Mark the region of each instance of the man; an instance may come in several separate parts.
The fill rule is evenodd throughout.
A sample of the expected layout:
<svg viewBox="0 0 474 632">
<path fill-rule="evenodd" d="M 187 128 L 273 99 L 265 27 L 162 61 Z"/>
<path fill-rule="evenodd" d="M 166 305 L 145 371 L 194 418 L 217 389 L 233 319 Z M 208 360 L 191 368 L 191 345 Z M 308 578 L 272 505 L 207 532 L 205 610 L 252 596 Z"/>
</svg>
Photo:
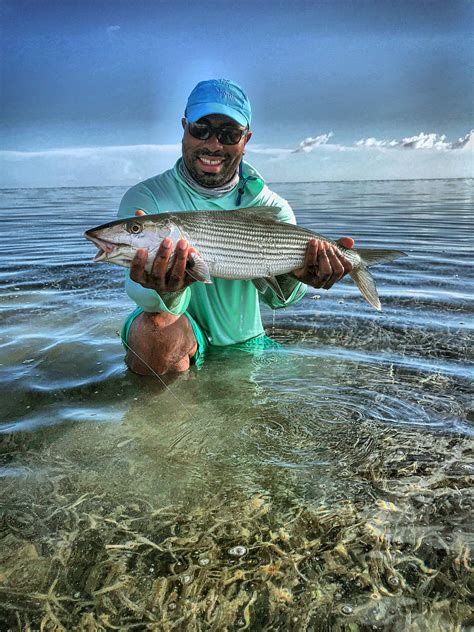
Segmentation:
<svg viewBox="0 0 474 632">
<path fill-rule="evenodd" d="M 131 370 L 142 375 L 187 370 L 191 361 L 200 361 L 207 346 L 242 344 L 247 348 L 264 344 L 266 340 L 260 316 L 259 298 L 272 308 L 286 307 L 304 297 L 307 283 L 316 288 L 329 288 L 351 270 L 351 265 L 335 247 L 314 239 L 309 240 L 303 268 L 277 278 L 285 300 L 270 288 L 259 294 L 251 281 L 213 279 L 213 285 L 196 283 L 186 271 L 192 264 L 192 249 L 184 239 L 177 242 L 175 258 L 169 266 L 173 243 L 166 238 L 159 248 L 150 273 L 145 271 L 146 249 L 138 249 L 126 280 L 126 291 L 139 307 L 125 321 L 122 336 L 128 350 L 126 361 Z M 295 223 L 295 217 L 287 201 L 270 191 L 257 171 L 242 159 L 251 136 L 251 107 L 245 92 L 234 82 L 226 80 L 201 81 L 190 94 L 183 119 L 182 156 L 172 169 L 132 187 L 125 195 L 119 208 L 119 218 L 168 211 L 203 210 L 230 210 L 240 207 L 274 206 L 279 208 L 278 220 Z M 345 238 L 340 242 L 347 247 L 353 247 L 353 239 Z"/>
</svg>

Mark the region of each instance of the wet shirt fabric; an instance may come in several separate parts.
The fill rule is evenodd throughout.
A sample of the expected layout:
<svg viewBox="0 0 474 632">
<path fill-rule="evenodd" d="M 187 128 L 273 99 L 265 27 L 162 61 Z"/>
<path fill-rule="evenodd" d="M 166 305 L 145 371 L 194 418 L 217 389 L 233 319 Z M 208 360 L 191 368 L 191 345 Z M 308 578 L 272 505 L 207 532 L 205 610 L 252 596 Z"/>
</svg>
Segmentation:
<svg viewBox="0 0 474 632">
<path fill-rule="evenodd" d="M 203 330 L 210 344 L 220 346 L 237 344 L 259 336 L 264 333 L 259 306 L 259 298 L 271 308 L 285 307 L 301 299 L 305 294 L 306 286 L 289 276 L 282 278 L 281 286 L 287 300 L 283 301 L 270 287 L 263 293 L 259 293 L 251 281 L 233 280 L 214 278 L 212 284 L 196 283 L 180 292 L 160 295 L 154 290 L 148 289 L 131 280 L 127 269 L 126 274 L 126 290 L 130 298 L 146 312 L 166 311 L 178 315 L 186 312 L 192 316 Z M 209 210 L 232 210 L 237 208 L 238 185 L 231 191 L 217 198 L 204 196 L 192 188 L 181 175 L 180 158 L 173 168 L 134 186 L 125 193 L 119 208 L 118 218 L 132 217 L 139 208 L 148 214 L 171 212 Z M 280 209 L 278 220 L 295 224 L 295 216 L 288 202 L 270 190 L 256 170 L 244 162 L 242 176 L 245 182 L 245 187 L 241 195 L 240 208 L 256 206 L 274 206 Z"/>
</svg>

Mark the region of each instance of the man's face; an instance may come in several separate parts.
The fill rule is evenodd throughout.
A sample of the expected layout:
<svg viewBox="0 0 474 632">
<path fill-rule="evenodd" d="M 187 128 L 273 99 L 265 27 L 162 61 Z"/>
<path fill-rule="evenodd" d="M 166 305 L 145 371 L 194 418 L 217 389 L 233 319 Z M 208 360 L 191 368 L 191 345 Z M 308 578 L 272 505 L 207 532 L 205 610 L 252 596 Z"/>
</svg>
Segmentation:
<svg viewBox="0 0 474 632">
<path fill-rule="evenodd" d="M 182 119 L 184 133 L 182 143 L 182 152 L 184 161 L 193 178 L 203 186 L 216 187 L 223 185 L 233 177 L 244 154 L 245 145 L 252 135 L 250 131 L 245 133 L 239 143 L 232 145 L 221 144 L 214 133 L 208 140 L 200 140 L 193 137 L 189 132 L 186 121 Z M 206 123 L 215 128 L 223 126 L 235 127 L 240 130 L 245 129 L 226 115 L 214 114 L 200 118 L 198 123 Z"/>
</svg>

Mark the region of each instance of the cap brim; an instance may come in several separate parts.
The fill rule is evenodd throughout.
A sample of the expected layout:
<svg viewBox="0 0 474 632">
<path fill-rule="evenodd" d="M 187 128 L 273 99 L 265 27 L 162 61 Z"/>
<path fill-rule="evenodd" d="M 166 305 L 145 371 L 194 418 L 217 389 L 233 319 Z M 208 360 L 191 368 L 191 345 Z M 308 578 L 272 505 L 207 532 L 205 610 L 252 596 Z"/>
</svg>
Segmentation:
<svg viewBox="0 0 474 632">
<path fill-rule="evenodd" d="M 249 126 L 249 123 L 245 117 L 239 112 L 225 105 L 218 103 L 205 103 L 201 104 L 197 104 L 190 107 L 186 110 L 186 119 L 191 123 L 195 122 L 201 118 L 213 114 L 221 114 L 227 116 L 235 121 L 240 125 L 245 126 Z"/>
</svg>

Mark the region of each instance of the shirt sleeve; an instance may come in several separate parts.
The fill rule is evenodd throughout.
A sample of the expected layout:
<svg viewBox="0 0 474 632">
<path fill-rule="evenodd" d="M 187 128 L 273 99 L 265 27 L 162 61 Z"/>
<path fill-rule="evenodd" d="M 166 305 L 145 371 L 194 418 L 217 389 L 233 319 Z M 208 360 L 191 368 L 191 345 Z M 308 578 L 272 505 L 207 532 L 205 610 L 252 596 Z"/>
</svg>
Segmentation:
<svg viewBox="0 0 474 632">
<path fill-rule="evenodd" d="M 130 278 L 129 270 L 126 270 L 125 277 L 125 289 L 128 295 L 136 304 L 147 312 L 157 313 L 163 311 L 177 315 L 180 315 L 186 311 L 191 297 L 191 291 L 189 287 L 180 292 L 166 293 L 161 295 L 154 290 L 144 287 Z M 151 214 L 160 212 L 159 206 L 155 197 L 144 183 L 141 183 L 128 190 L 123 197 L 119 209 L 118 218 L 134 217 L 136 210 L 143 210 L 146 214 Z"/>
<path fill-rule="evenodd" d="M 134 216 L 137 210 L 143 210 L 145 213 L 150 214 L 159 213 L 160 209 L 157 200 L 145 183 L 140 183 L 130 188 L 124 195 L 119 206 L 118 217 L 120 219 Z"/>
</svg>

